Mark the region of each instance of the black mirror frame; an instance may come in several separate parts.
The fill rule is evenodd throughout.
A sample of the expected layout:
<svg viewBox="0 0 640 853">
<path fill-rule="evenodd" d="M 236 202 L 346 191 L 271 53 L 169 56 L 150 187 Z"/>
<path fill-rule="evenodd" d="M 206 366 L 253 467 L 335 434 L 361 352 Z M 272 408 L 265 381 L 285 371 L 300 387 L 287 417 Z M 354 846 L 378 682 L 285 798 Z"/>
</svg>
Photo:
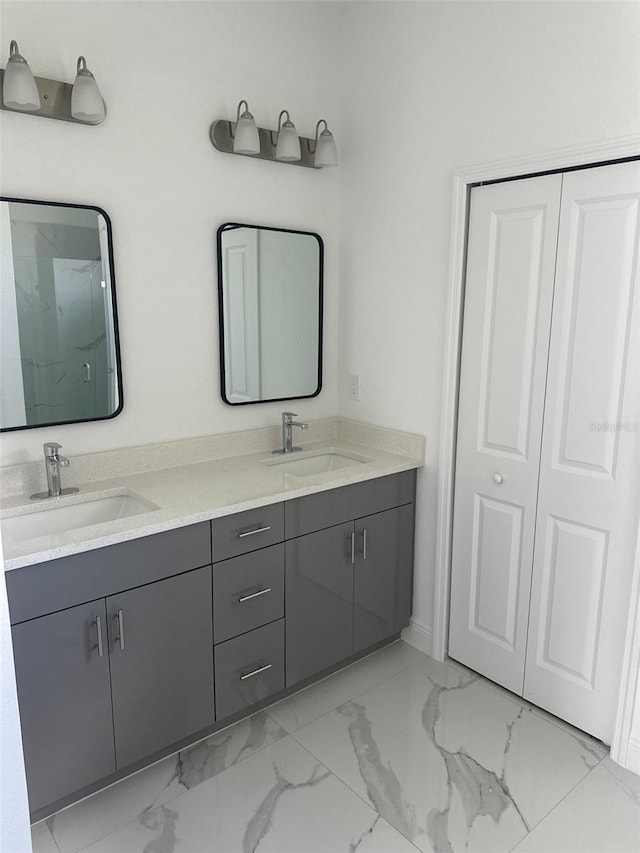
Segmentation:
<svg viewBox="0 0 640 853">
<path fill-rule="evenodd" d="M 221 398 L 227 405 L 236 406 L 253 405 L 301 399 L 308 399 L 318 396 L 322 390 L 323 366 L 323 303 L 324 281 L 324 244 L 320 235 L 315 232 L 244 223 L 225 222 L 217 230 L 217 266 L 218 288 L 219 340 L 220 389 Z M 222 235 L 227 231 L 240 228 L 250 228 L 256 230 L 261 230 L 306 235 L 317 239 L 319 250 L 318 275 L 318 361 L 317 384 L 316 390 L 308 395 L 236 402 L 230 401 L 226 395 L 225 370 L 225 344 L 223 299 L 222 262 Z"/>
<path fill-rule="evenodd" d="M 104 209 L 95 205 L 91 205 L 0 196 L 0 202 L 9 202 L 39 205 L 50 207 L 57 207 L 93 210 L 104 217 L 107 227 L 107 241 L 109 258 L 110 280 L 110 289 L 114 331 L 114 347 L 116 367 L 116 377 L 118 393 L 118 407 L 114 412 L 104 417 L 54 421 L 46 423 L 29 424 L 12 427 L 0 427 L 0 433 L 31 429 L 36 429 L 80 423 L 87 423 L 110 420 L 116 417 L 122 412 L 124 405 L 124 399 L 121 355 L 115 281 L 115 270 L 111 219 Z"/>
</svg>

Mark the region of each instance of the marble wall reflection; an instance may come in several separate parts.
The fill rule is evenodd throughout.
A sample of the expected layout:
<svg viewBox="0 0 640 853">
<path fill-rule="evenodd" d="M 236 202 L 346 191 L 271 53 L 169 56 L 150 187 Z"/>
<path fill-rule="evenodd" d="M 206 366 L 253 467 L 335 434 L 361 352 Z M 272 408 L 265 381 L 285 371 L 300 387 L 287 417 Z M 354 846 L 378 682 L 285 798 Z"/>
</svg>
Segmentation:
<svg viewBox="0 0 640 853">
<path fill-rule="evenodd" d="M 112 295 L 105 219 L 95 210 L 11 202 L 2 204 L 2 333 L 5 342 L 1 350 L 2 393 L 0 412 L 0 426 L 4 429 L 105 418 L 114 414 L 119 405 Z"/>
</svg>

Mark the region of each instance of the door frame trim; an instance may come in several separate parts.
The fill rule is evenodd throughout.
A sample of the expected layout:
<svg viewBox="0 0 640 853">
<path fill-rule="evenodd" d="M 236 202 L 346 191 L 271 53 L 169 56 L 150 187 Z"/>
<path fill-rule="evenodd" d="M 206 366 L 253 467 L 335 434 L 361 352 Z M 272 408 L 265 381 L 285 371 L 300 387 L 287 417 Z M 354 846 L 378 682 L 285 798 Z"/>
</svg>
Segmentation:
<svg viewBox="0 0 640 853">
<path fill-rule="evenodd" d="M 432 647 L 432 656 L 439 661 L 446 658 L 449 621 L 449 607 L 457 415 L 467 234 L 470 190 L 473 185 L 487 182 L 593 165 L 640 156 L 640 135 L 633 135 L 464 167 L 453 172 L 451 233 L 445 327 L 438 471 Z M 627 636 L 622 666 L 623 676 L 618 705 L 618 712 L 612 745 L 612 758 L 625 766 L 640 749 L 629 748 L 633 711 L 640 686 L 640 678 L 636 675 L 640 661 L 640 522 Z M 640 765 L 634 769 L 640 773 Z"/>
</svg>

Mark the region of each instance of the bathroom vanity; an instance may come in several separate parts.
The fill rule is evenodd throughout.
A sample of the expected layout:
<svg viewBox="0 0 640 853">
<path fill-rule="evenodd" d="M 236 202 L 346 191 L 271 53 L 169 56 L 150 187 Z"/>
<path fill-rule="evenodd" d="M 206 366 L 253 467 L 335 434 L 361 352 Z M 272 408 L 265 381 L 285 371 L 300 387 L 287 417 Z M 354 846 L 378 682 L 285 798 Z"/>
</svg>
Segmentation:
<svg viewBox="0 0 640 853">
<path fill-rule="evenodd" d="M 396 638 L 409 623 L 412 595 L 415 468 L 405 462 L 405 470 L 327 489 L 332 475 L 316 477 L 316 485 L 292 490 L 292 497 L 226 515 L 218 508 L 214 518 L 135 538 L 130 529 L 125 540 L 6 571 L 31 814 L 35 820 L 296 690 Z"/>
</svg>

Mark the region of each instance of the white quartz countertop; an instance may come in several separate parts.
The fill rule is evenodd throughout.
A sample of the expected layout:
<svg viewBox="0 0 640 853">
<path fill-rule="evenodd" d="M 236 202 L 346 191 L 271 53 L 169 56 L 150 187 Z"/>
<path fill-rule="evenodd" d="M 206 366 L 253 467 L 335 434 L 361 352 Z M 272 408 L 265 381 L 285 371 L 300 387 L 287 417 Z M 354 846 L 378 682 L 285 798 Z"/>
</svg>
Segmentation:
<svg viewBox="0 0 640 853">
<path fill-rule="evenodd" d="M 72 478 L 73 467 L 66 469 L 64 485 L 80 486 L 79 494 L 35 502 L 23 495 L 3 499 L 0 503 L 0 528 L 5 517 L 45 511 L 48 505 L 73 505 L 108 495 L 129 495 L 157 505 L 157 509 L 128 517 L 63 531 L 37 538 L 13 539 L 2 533 L 5 571 L 78 553 L 298 497 L 421 467 L 422 458 L 394 454 L 372 446 L 335 439 L 306 445 L 302 453 L 293 454 L 286 459 L 303 458 L 328 448 L 369 459 L 337 470 L 302 477 L 286 473 L 280 465 L 266 463 L 278 458 L 268 451 L 131 474 L 87 483 L 75 483 Z"/>
</svg>

